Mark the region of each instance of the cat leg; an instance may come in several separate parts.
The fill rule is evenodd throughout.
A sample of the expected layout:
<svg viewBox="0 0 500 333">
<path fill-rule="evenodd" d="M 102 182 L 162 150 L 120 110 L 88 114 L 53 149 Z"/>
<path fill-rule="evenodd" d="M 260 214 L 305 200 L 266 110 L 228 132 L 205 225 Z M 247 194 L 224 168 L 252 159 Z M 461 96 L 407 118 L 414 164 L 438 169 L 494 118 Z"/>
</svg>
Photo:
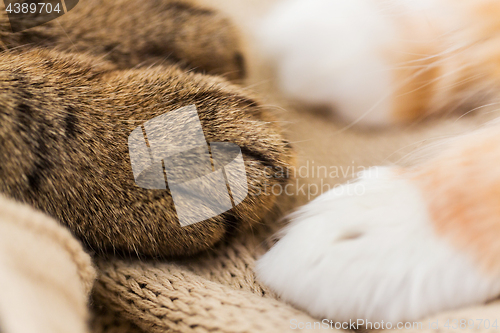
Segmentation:
<svg viewBox="0 0 500 333">
<path fill-rule="evenodd" d="M 121 68 L 144 67 L 173 63 L 180 65 L 185 69 L 216 75 L 221 75 L 233 80 L 242 79 L 245 75 L 245 62 L 243 48 L 239 33 L 231 21 L 215 10 L 199 5 L 195 1 L 183 0 L 142 1 L 126 0 L 107 1 L 87 0 L 79 3 L 69 12 L 57 19 L 19 33 L 11 34 L 5 10 L 0 12 L 0 38 L 6 48 L 14 48 L 25 45 L 29 47 L 45 47 L 65 52 L 92 54 L 114 63 Z"/>
<path fill-rule="evenodd" d="M 456 69 L 444 67 L 443 59 L 452 58 L 446 48 L 453 46 L 452 40 L 447 40 L 452 25 L 437 6 L 437 1 L 312 0 L 314 1 L 292 0 L 279 3 L 255 29 L 255 38 L 263 56 L 275 65 L 278 86 L 286 96 L 304 103 L 326 108 L 351 125 L 379 126 L 414 121 L 435 112 L 436 94 L 446 90 L 450 84 L 448 75 L 440 86 L 443 69 L 451 71 Z M 457 74 L 452 78 L 464 79 Z"/>
<path fill-rule="evenodd" d="M 271 113 L 240 87 L 229 84 L 221 78 L 186 72 L 174 66 L 118 71 L 98 58 L 43 50 L 9 51 L 0 54 L 0 158 L 0 192 L 45 212 L 70 228 L 88 247 L 97 252 L 113 251 L 152 256 L 189 255 L 208 249 L 218 242 L 258 223 L 274 206 L 277 197 L 266 188 L 289 181 L 284 177 L 275 176 L 274 168 L 286 168 L 293 162 L 292 150 Z M 188 225 L 181 225 L 179 208 L 198 219 Z M 240 148 L 231 150 L 224 156 L 220 152 L 229 145 Z M 172 188 L 175 184 L 177 198 L 189 198 L 175 202 Z M 196 188 L 181 187 L 195 180 Z M 146 166 L 136 173 L 135 165 Z M 178 111 L 186 107 L 191 111 L 184 113 Z M 168 149 L 179 149 L 175 155 Z M 176 165 L 170 166 L 175 157 Z"/>
<path fill-rule="evenodd" d="M 487 301 L 500 295 L 500 168 L 500 125 L 497 123 L 463 136 L 457 137 L 438 146 L 440 153 L 423 164 L 408 169 L 392 167 L 373 168 L 361 174 L 357 182 L 327 192 L 303 207 L 291 216 L 291 223 L 281 233 L 281 238 L 273 248 L 258 261 L 256 271 L 259 279 L 279 294 L 283 299 L 309 311 L 313 315 L 340 321 L 363 319 L 378 321 L 412 321 L 437 312 Z"/>
</svg>

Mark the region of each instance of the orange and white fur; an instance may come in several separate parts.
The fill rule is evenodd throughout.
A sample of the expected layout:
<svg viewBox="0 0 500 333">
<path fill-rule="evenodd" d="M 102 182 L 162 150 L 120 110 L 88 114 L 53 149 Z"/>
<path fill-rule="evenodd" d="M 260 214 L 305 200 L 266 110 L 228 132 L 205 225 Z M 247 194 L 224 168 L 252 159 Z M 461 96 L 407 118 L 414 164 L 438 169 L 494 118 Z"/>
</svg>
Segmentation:
<svg viewBox="0 0 500 333">
<path fill-rule="evenodd" d="M 435 157 L 412 168 L 374 168 L 362 174 L 357 183 L 344 186 L 364 185 L 363 194 L 339 195 L 340 191 L 326 193 L 292 214 L 290 225 L 283 230 L 276 245 L 258 261 L 256 269 L 258 278 L 278 293 L 283 299 L 309 311 L 313 315 L 340 321 L 359 318 L 392 321 L 416 320 L 437 312 L 486 301 L 500 296 L 500 122 L 496 121 L 481 129 L 442 143 Z M 307 103 L 326 106 L 349 122 L 367 126 L 378 126 L 406 123 L 431 115 L 461 109 L 466 111 L 482 105 L 500 103 L 500 0 L 289 0 L 282 1 L 259 28 L 258 39 L 265 53 L 275 61 L 280 88 L 291 97 Z"/>
</svg>

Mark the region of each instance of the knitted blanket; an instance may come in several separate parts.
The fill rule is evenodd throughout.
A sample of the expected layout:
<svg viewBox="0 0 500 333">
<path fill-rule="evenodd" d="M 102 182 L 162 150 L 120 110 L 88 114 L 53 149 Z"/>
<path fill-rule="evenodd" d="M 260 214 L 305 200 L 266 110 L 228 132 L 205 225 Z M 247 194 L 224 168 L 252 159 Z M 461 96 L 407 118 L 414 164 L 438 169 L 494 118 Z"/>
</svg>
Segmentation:
<svg viewBox="0 0 500 333">
<path fill-rule="evenodd" d="M 273 293 L 256 281 L 252 269 L 256 258 L 272 244 L 270 237 L 278 223 L 263 224 L 253 233 L 242 235 L 229 244 L 221 244 L 215 251 L 203 254 L 193 259 L 173 262 L 161 261 L 142 261 L 138 259 L 96 258 L 97 278 L 90 257 L 68 231 L 46 216 L 32 209 L 0 197 L 0 280 L 3 290 L 0 299 L 0 326 L 3 333 L 91 333 L 228 332 L 294 332 L 301 326 L 325 330 L 323 318 L 316 318 L 279 300 Z M 488 320 L 490 329 L 483 327 L 474 331 L 494 332 L 499 330 L 491 328 L 500 313 L 500 301 L 445 313 L 421 320 L 421 326 L 415 326 L 412 322 L 411 328 L 391 331 L 430 332 L 453 330 L 453 320 Z M 93 320 L 87 326 L 90 311 Z M 87 308 L 88 296 L 91 300 Z"/>
</svg>

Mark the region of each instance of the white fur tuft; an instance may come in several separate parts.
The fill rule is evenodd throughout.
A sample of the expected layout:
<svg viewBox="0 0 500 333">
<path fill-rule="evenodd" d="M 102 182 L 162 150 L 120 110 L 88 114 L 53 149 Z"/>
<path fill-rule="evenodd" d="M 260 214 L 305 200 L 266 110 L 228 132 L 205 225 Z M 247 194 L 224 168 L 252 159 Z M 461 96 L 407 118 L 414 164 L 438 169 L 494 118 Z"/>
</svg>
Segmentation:
<svg viewBox="0 0 500 333">
<path fill-rule="evenodd" d="M 280 3 L 259 26 L 257 40 L 264 54 L 273 60 L 277 69 L 279 84 L 284 93 L 295 99 L 308 103 L 329 106 L 347 120 L 372 125 L 386 124 L 390 122 L 391 102 L 391 78 L 390 65 L 385 60 L 389 45 L 393 45 L 397 30 L 384 16 L 383 12 L 368 0 L 292 0 Z"/>
<path fill-rule="evenodd" d="M 302 208 L 293 215 L 293 221 L 283 232 L 283 238 L 266 254 L 258 261 L 256 269 L 258 278 L 274 290 L 285 300 L 305 309 L 315 316 L 341 321 L 363 319 L 392 322 L 421 319 L 425 316 L 440 311 L 485 301 L 500 293 L 500 283 L 481 274 L 474 263 L 467 255 L 449 246 L 446 241 L 435 234 L 424 201 L 416 187 L 407 180 L 395 177 L 389 168 L 375 168 L 363 174 L 358 182 L 343 186 L 343 193 L 338 189 L 326 193 Z"/>
</svg>

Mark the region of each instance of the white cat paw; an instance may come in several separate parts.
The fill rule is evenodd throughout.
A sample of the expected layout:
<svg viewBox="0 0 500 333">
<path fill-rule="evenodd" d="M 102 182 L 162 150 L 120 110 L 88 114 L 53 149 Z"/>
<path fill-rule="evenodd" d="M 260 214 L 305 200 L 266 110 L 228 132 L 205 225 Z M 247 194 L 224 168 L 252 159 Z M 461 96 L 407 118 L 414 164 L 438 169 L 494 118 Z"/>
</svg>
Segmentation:
<svg viewBox="0 0 500 333">
<path fill-rule="evenodd" d="M 282 231 L 282 237 L 271 250 L 258 261 L 256 268 L 257 277 L 281 296 L 285 300 L 321 318 L 327 318 L 339 321 L 363 319 L 374 321 L 406 321 L 417 320 L 434 313 L 488 300 L 500 294 L 500 282 L 481 273 L 472 258 L 449 245 L 447 241 L 435 233 L 425 202 L 417 187 L 408 180 L 397 176 L 391 168 L 373 168 L 363 174 L 358 181 L 326 193 L 302 208 L 292 216 L 292 223 Z"/>
<path fill-rule="evenodd" d="M 277 78 L 280 89 L 288 96 L 302 102 L 328 107 L 348 121 L 371 125 L 385 125 L 392 122 L 391 112 L 392 108 L 390 95 L 392 87 L 391 67 L 395 67 L 386 59 L 387 50 L 397 41 L 397 29 L 384 16 L 384 12 L 366 0 L 294 0 L 282 2 L 258 25 L 256 39 L 263 55 L 272 61 L 277 70 Z"/>
</svg>

